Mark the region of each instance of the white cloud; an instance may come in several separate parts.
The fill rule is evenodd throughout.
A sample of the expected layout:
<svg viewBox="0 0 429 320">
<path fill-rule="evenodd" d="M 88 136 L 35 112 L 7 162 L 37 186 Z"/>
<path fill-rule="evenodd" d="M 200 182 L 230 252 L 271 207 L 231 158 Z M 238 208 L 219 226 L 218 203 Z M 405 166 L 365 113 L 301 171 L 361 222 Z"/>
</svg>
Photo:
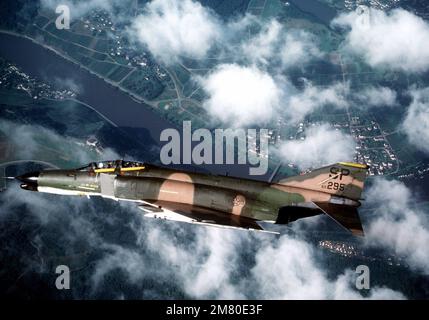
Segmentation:
<svg viewBox="0 0 429 320">
<path fill-rule="evenodd" d="M 402 124 L 402 128 L 411 143 L 424 152 L 429 153 L 429 146 L 427 142 L 429 139 L 429 87 L 422 89 L 412 89 L 410 92 L 412 99 L 410 106 L 408 107 L 407 114 Z"/>
<path fill-rule="evenodd" d="M 393 70 L 401 70 L 409 72 L 421 72 L 429 69 L 429 64 L 429 28 L 429 24 L 421 18 L 403 9 L 396 9 L 386 13 L 382 11 L 374 9 L 370 9 L 368 18 L 355 12 L 342 14 L 333 21 L 334 25 L 346 26 L 350 28 L 345 41 L 345 45 L 346 49 L 365 58 L 368 64 L 374 67 L 386 67 Z"/>
<path fill-rule="evenodd" d="M 116 152 L 110 148 L 104 149 L 101 157 L 94 151 L 82 146 L 83 141 L 73 137 L 63 136 L 49 129 L 36 125 L 25 125 L 3 120 L 0 120 L 0 127 L 7 136 L 9 141 L 13 146 L 14 153 L 13 155 L 14 159 L 30 160 L 31 159 L 40 160 L 49 162 L 57 159 L 59 153 L 64 156 L 61 159 L 70 161 L 70 163 L 81 164 L 85 164 L 94 161 L 94 157 L 97 159 L 116 159 L 120 158 Z M 47 153 L 46 146 L 52 146 Z"/>
<path fill-rule="evenodd" d="M 362 299 L 363 297 L 353 287 L 355 283 L 356 275 L 353 271 L 348 269 L 342 274 L 335 279 L 329 280 L 315 259 L 315 253 L 313 247 L 304 241 L 285 236 L 282 236 L 276 244 L 267 244 L 258 251 L 256 255 L 256 264 L 252 271 L 252 276 L 255 278 L 259 293 L 264 299 Z M 373 287 L 370 292 L 369 299 L 404 299 L 405 297 L 400 293 L 387 288 Z"/>
<path fill-rule="evenodd" d="M 159 253 L 163 260 L 161 265 L 180 265 L 181 267 L 175 274 L 176 279 L 180 280 L 186 293 L 197 299 L 350 299 L 362 299 L 361 293 L 354 289 L 356 274 L 349 269 L 335 279 L 329 279 L 316 258 L 315 248 L 303 240 L 284 235 L 279 238 L 266 237 L 260 234 L 254 234 L 244 231 L 235 231 L 212 228 L 198 228 L 192 245 L 172 245 L 178 241 L 167 233 L 155 229 L 150 231 L 149 235 L 151 248 Z M 382 299 L 405 299 L 402 294 L 387 288 L 373 287 L 370 292 L 369 298 Z M 249 249 L 254 254 L 255 264 L 250 268 L 238 259 L 239 254 Z M 244 271 L 247 276 L 241 276 Z"/>
<path fill-rule="evenodd" d="M 247 41 L 243 41 L 242 46 L 242 51 L 246 58 L 253 62 L 257 62 L 263 64 L 268 64 L 273 57 L 277 53 L 275 48 L 282 32 L 282 27 L 280 23 L 273 19 L 271 22 L 264 25 L 259 33 L 255 36 Z"/>
<path fill-rule="evenodd" d="M 393 106 L 397 105 L 397 93 L 393 90 L 387 87 L 378 86 L 380 87 L 370 87 L 365 89 L 361 91 L 357 94 L 357 98 L 360 103 L 357 107 L 363 108 L 370 107 L 375 106 L 373 107 L 382 106 Z"/>
<path fill-rule="evenodd" d="M 270 120 L 275 110 L 279 107 L 283 93 L 278 81 L 273 78 L 267 73 L 262 71 L 255 67 L 245 67 L 234 64 L 224 64 L 219 66 L 205 78 L 199 79 L 209 98 L 202 105 L 208 112 L 212 116 L 221 121 L 234 127 L 239 127 L 254 124 L 262 124 Z"/>
<path fill-rule="evenodd" d="M 316 39 L 313 35 L 307 32 L 300 30 L 301 31 L 292 32 L 288 33 L 285 38 L 285 42 L 281 49 L 280 53 L 283 66 L 288 68 L 294 66 L 304 65 L 314 59 L 323 57 L 322 54 L 316 45 L 315 46 Z"/>
<path fill-rule="evenodd" d="M 261 28 L 260 32 L 246 41 L 243 41 L 241 47 L 244 57 L 251 62 L 266 65 L 280 65 L 284 68 L 303 66 L 313 59 L 323 56 L 315 44 L 316 40 L 314 36 L 307 32 L 302 30 L 285 30 L 283 26 L 276 20 L 272 20 L 268 23 L 264 23 Z"/>
<path fill-rule="evenodd" d="M 305 86 L 301 92 L 297 89 L 282 76 L 273 76 L 255 66 L 242 66 L 235 64 L 221 64 L 207 75 L 197 79 L 208 96 L 203 105 L 210 115 L 224 123 L 233 127 L 238 127 L 255 124 L 264 124 L 272 120 L 275 115 L 283 114 L 288 122 L 293 123 L 301 121 L 308 115 L 325 106 L 331 106 L 338 109 L 345 108 L 349 105 L 348 100 L 350 89 L 348 84 L 337 83 L 326 87 L 316 87 L 304 78 Z"/>
<path fill-rule="evenodd" d="M 338 130 L 332 129 L 328 125 L 324 124 L 320 126 L 311 127 L 305 131 L 306 136 L 305 140 L 293 140 L 284 142 L 280 144 L 278 151 L 281 157 L 285 162 L 294 164 L 303 169 L 318 167 L 341 161 L 349 161 L 353 160 L 355 148 L 355 140 L 349 135 L 347 135 Z"/>
<path fill-rule="evenodd" d="M 44 236 L 38 257 L 31 251 L 31 261 L 26 261 L 25 270 L 29 269 L 29 262 L 39 267 L 41 259 L 45 259 L 49 246 L 54 244 L 60 253 L 60 257 L 49 256 L 49 265 L 63 262 L 63 254 L 74 258 L 69 260 L 70 268 L 79 270 L 90 265 L 80 276 L 71 293 L 76 298 L 124 297 L 147 298 L 171 298 L 184 297 L 208 299 L 362 299 L 361 293 L 355 289 L 354 263 L 333 277 L 328 275 L 320 261 L 317 248 L 301 239 L 285 235 L 279 237 L 246 231 L 238 231 L 181 224 L 176 222 L 156 221 L 141 216 L 140 210 L 130 203 L 117 204 L 106 199 L 101 207 L 95 205 L 94 199 L 49 195 L 28 192 L 18 189 L 8 188 L 0 204 L 0 218 L 15 219 L 17 214 L 22 218 L 22 207 L 26 208 L 25 215 L 36 215 L 44 222 L 29 235 L 30 239 L 48 233 L 50 237 Z M 402 293 L 371 285 L 369 298 L 388 299 L 404 299 Z M 87 257 L 76 254 L 83 251 L 91 253 Z M 19 259 L 29 259 L 22 251 Z M 165 283 L 174 289 L 165 291 Z M 108 230 L 117 230 L 120 225 L 122 229 L 116 233 Z M 116 279 L 124 282 L 117 286 Z M 124 277 L 118 277 L 118 271 Z M 52 230 L 58 230 L 54 235 Z"/>
<path fill-rule="evenodd" d="M 157 252 L 159 252 L 161 256 L 168 264 L 181 265 L 180 272 L 175 275 L 179 281 L 180 280 L 185 291 L 190 295 L 197 298 L 238 299 L 244 299 L 247 293 L 241 293 L 239 289 L 232 284 L 232 274 L 236 269 L 240 267 L 237 254 L 237 248 L 247 239 L 236 235 L 238 234 L 225 229 L 196 227 L 196 237 L 190 246 L 172 246 L 172 242 L 169 235 L 157 229 L 151 230 L 147 236 L 149 240 L 148 244 Z M 183 261 L 188 261 L 184 265 Z"/>
<path fill-rule="evenodd" d="M 100 283 L 104 281 L 104 277 L 111 272 L 118 269 L 123 270 L 131 282 L 136 282 L 141 280 L 144 276 L 145 267 L 144 258 L 140 255 L 138 251 L 114 244 L 104 244 L 103 247 L 107 251 L 102 259 L 98 260 L 95 266 L 95 271 L 92 277 L 93 286 L 92 290 L 96 289 Z"/>
<path fill-rule="evenodd" d="M 330 105 L 336 108 L 344 108 L 348 106 L 347 98 L 346 97 L 349 93 L 349 85 L 347 84 L 337 83 L 327 87 L 319 87 L 313 86 L 310 82 L 306 81 L 304 90 L 295 94 L 291 95 L 285 110 L 291 122 L 297 122 L 303 119 L 307 115 L 324 106 Z"/>
<path fill-rule="evenodd" d="M 276 20 L 264 21 L 249 13 L 224 23 L 214 11 L 195 0 L 153 0 L 146 3 L 143 12 L 136 17 L 131 15 L 129 9 L 133 4 L 133 0 L 91 0 L 87 1 L 69 0 L 41 0 L 42 7 L 54 10 L 60 4 L 69 5 L 72 20 L 89 14 L 93 10 L 101 9 L 109 12 L 113 21 L 121 21 L 128 25 L 128 34 L 131 39 L 144 44 L 155 57 L 163 62 L 168 64 L 177 62 L 182 55 L 194 58 L 203 58 L 217 41 L 224 54 L 233 56 L 248 62 L 275 65 L 280 64 L 285 68 L 304 65 L 312 59 L 322 56 L 316 44 L 317 38 L 305 31 L 295 29 L 287 30 Z M 262 30 L 249 38 L 248 28 L 259 26 Z"/>
<path fill-rule="evenodd" d="M 187 56 L 195 58 L 203 58 L 208 51 L 221 34 L 221 27 L 215 15 L 199 3 L 191 0 L 178 1 L 172 0 L 153 0 L 145 6 L 145 12 L 134 19 L 130 30 L 135 36 L 137 40 L 146 45 L 150 52 L 156 57 L 166 63 L 174 63 L 182 56 Z"/>
<path fill-rule="evenodd" d="M 355 284 L 356 274 L 351 270 L 346 270 L 343 275 L 339 276 L 336 281 L 333 290 L 333 299 L 350 300 L 355 300 L 362 299 L 362 296 L 356 291 L 351 287 Z M 380 300 L 402 300 L 406 298 L 402 293 L 383 286 L 381 287 L 375 287 L 370 289 L 370 293 L 367 299 Z"/>
<path fill-rule="evenodd" d="M 252 275 L 256 280 L 262 295 L 267 299 L 322 299 L 326 297 L 329 284 L 323 271 L 317 267 L 317 263 L 314 259 L 314 253 L 312 247 L 303 241 L 290 238 L 283 236 L 277 245 L 269 244 L 256 254 L 256 264 L 252 271 Z"/>
<path fill-rule="evenodd" d="M 373 214 L 375 217 L 371 222 L 366 230 L 366 240 L 370 246 L 374 246 L 383 247 L 394 251 L 395 254 L 406 259 L 407 263 L 413 268 L 429 274 L 429 252 L 427 245 L 429 242 L 429 222 L 425 213 L 414 206 L 416 199 L 411 191 L 403 183 L 396 181 L 389 181 L 381 178 L 376 180 L 374 184 L 366 193 L 367 200 L 368 204 L 373 206 Z"/>
<path fill-rule="evenodd" d="M 16 212 L 19 211 L 19 206 L 23 203 L 34 203 L 34 215 L 43 226 L 55 219 L 53 216 L 52 212 L 59 208 L 58 203 L 53 202 L 48 199 L 44 197 L 40 197 L 37 193 L 29 192 L 25 194 L 25 198 L 23 195 L 24 190 L 18 189 L 20 187 L 9 184 L 12 188 L 8 188 L 4 191 L 4 195 L 6 195 L 8 200 L 7 202 L 2 203 L 0 213 L 0 218 L 2 222 L 7 218 L 11 216 Z M 44 210 L 36 210 L 40 208 L 44 208 Z"/>
</svg>

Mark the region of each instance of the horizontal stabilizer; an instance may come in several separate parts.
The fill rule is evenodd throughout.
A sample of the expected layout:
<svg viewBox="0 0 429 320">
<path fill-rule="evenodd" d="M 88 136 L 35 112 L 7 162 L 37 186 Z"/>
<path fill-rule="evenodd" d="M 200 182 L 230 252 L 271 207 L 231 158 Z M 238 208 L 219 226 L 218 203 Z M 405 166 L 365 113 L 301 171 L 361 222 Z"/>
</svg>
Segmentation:
<svg viewBox="0 0 429 320">
<path fill-rule="evenodd" d="M 314 202 L 320 209 L 328 215 L 335 221 L 354 235 L 363 236 L 364 234 L 362 225 L 358 214 L 357 207 L 337 204 L 328 203 L 324 202 Z"/>
</svg>

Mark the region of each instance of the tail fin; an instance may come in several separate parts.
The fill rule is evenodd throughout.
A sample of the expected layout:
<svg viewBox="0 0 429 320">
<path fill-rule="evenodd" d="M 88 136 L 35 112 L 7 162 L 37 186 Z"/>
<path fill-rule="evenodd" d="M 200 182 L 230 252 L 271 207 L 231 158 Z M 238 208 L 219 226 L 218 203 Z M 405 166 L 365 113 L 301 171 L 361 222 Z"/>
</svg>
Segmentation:
<svg viewBox="0 0 429 320">
<path fill-rule="evenodd" d="M 358 200 L 360 199 L 369 166 L 365 164 L 361 164 L 345 162 L 340 162 L 335 164 L 317 169 L 305 174 L 288 178 L 280 181 L 279 183 L 283 185 L 303 188 L 336 195 L 341 197 L 345 197 L 354 200 Z"/>
</svg>

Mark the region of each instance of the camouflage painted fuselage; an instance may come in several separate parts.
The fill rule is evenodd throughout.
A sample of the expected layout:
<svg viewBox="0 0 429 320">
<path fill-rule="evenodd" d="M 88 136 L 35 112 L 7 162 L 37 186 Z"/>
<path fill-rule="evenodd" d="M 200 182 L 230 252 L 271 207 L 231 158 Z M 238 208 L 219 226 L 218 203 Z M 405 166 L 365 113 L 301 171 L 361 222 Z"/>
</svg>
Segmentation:
<svg viewBox="0 0 429 320">
<path fill-rule="evenodd" d="M 278 221 L 280 209 L 287 207 L 316 209 L 320 213 L 324 212 L 323 204 L 332 204 L 357 207 L 365 178 L 366 172 L 364 165 L 342 163 L 315 170 L 304 175 L 289 178 L 276 183 L 271 183 L 231 177 L 187 172 L 145 164 L 128 167 L 119 165 L 105 169 L 92 168 L 87 167 L 73 170 L 47 170 L 37 173 L 37 184 L 36 189 L 29 184 L 25 184 L 22 188 L 51 193 L 73 195 L 101 196 L 118 200 L 125 200 L 148 203 L 156 206 L 183 205 L 194 208 L 202 208 L 214 212 L 245 219 L 269 221 Z"/>
</svg>

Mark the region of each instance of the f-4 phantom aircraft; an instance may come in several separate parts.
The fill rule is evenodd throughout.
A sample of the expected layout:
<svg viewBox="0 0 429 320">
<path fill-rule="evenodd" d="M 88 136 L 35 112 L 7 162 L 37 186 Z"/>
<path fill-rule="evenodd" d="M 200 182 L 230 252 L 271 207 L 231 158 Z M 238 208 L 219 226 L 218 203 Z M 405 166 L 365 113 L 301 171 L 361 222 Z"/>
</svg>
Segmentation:
<svg viewBox="0 0 429 320">
<path fill-rule="evenodd" d="M 298 219 L 322 214 L 326 214 L 354 235 L 364 235 L 357 209 L 360 205 L 361 196 L 368 168 L 365 164 L 341 162 L 297 176 L 287 178 L 273 183 L 223 176 L 181 171 L 133 161 L 116 160 L 93 163 L 77 169 L 44 170 L 39 172 L 33 172 L 17 177 L 21 182 L 21 189 L 64 195 L 100 196 L 117 200 L 134 201 L 145 212 L 145 216 L 193 223 L 226 227 L 264 230 L 257 222 L 261 221 L 279 224 L 287 224 Z"/>
</svg>

